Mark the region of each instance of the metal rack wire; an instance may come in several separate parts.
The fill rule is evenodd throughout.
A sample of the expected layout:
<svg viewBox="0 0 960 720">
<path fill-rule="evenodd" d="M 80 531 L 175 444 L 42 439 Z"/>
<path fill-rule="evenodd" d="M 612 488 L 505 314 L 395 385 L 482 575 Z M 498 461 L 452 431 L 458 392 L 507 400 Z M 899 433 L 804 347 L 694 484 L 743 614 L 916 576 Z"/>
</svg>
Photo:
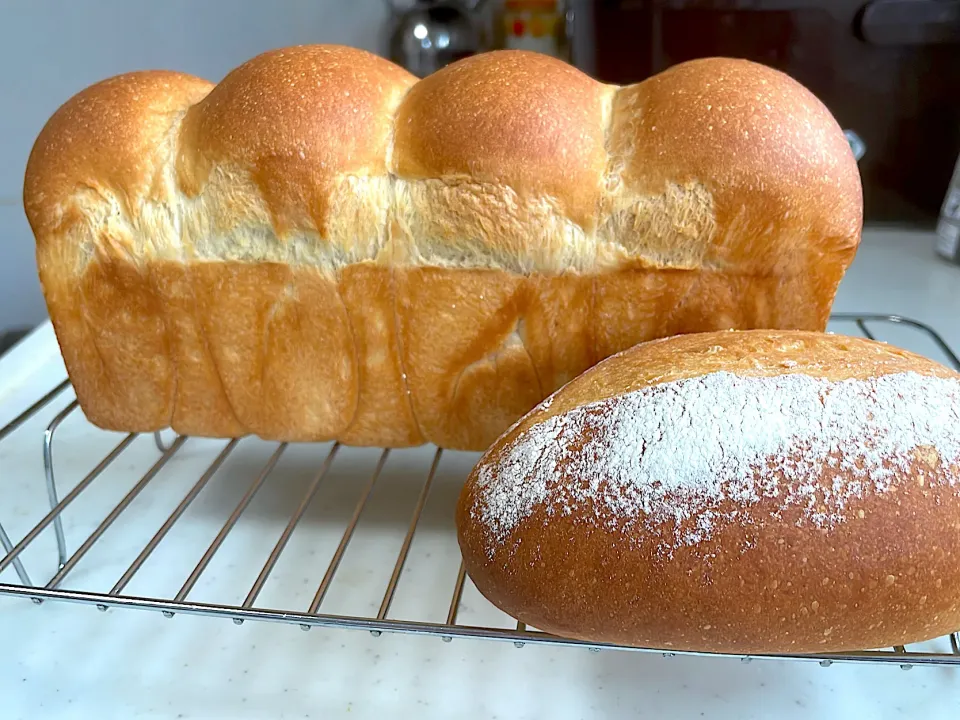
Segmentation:
<svg viewBox="0 0 960 720">
<path fill-rule="evenodd" d="M 221 470 L 246 440 L 230 440 L 206 457 L 192 484 L 108 590 L 65 586 L 80 563 L 104 539 L 111 527 L 169 465 L 184 454 L 184 447 L 194 440 L 180 435 L 167 445 L 159 433 L 154 435 L 157 454 L 144 472 L 120 499 L 105 509 L 105 516 L 70 553 L 63 521 L 64 511 L 81 498 L 107 470 L 114 469 L 131 453 L 138 436 L 131 433 L 121 438 L 62 498 L 53 462 L 58 429 L 77 412 L 78 402 L 72 399 L 48 422 L 43 435 L 43 470 L 50 509 L 14 544 L 0 525 L 0 541 L 6 553 L 0 560 L 0 574 L 11 567 L 20 582 L 0 583 L 0 594 L 32 599 L 37 605 L 49 599 L 93 605 L 104 612 L 111 608 L 134 608 L 159 611 L 169 619 L 180 613 L 225 617 L 240 625 L 247 619 L 296 624 L 306 631 L 315 626 L 362 629 L 375 635 L 392 632 L 434 635 L 448 642 L 456 638 L 506 640 L 520 648 L 529 643 L 659 652 L 665 656 L 706 654 L 588 643 L 549 635 L 502 616 L 493 622 L 459 622 L 465 606 L 464 592 L 472 586 L 457 555 L 439 588 L 446 587 L 445 618 L 432 619 L 414 609 L 412 618 L 400 618 L 391 613 L 443 457 L 457 454 L 433 450 L 409 515 L 400 519 L 401 531 L 389 577 L 369 612 L 323 611 L 331 589 L 344 570 L 343 560 L 389 465 L 392 451 L 381 449 L 371 472 L 361 484 L 343 525 L 311 600 L 297 608 L 288 602 L 263 606 L 257 603 L 295 533 L 302 527 L 321 489 L 338 482 L 332 466 L 342 449 L 337 443 L 325 447 L 326 453 L 310 478 L 241 602 L 191 600 L 197 586 L 235 528 L 263 488 L 276 489 L 284 483 L 275 471 L 289 449 L 288 443 L 266 444 L 253 478 L 176 592 L 142 595 L 125 592 L 171 532 L 190 521 L 184 519 L 199 496 L 223 479 Z M 960 633 L 953 633 L 934 649 L 897 647 L 863 652 L 737 656 L 746 661 L 763 658 L 817 661 L 825 667 L 835 662 L 865 662 L 897 664 L 906 669 L 914 665 L 960 665 Z M 834 325 L 857 328 L 865 337 L 876 338 L 875 328 L 900 326 L 920 333 L 950 363 L 960 370 L 960 360 L 938 333 L 922 323 L 896 316 L 844 314 L 832 317 Z M 27 571 L 22 556 L 51 527 L 57 554 L 56 570 L 45 583 L 36 583 Z M 69 390 L 70 383 L 65 379 L 0 430 L 1 443 Z M 445 547 L 455 546 L 450 524 L 440 534 Z M 486 602 L 475 593 L 471 608 Z M 494 609 L 487 604 L 487 618 Z"/>
</svg>

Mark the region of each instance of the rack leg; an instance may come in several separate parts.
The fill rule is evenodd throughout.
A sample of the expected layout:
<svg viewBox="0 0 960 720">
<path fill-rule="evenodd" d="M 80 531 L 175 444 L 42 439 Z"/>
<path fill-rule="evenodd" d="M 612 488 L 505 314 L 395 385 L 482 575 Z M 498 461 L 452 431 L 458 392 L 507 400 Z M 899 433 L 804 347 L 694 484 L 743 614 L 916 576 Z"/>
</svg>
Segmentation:
<svg viewBox="0 0 960 720">
<path fill-rule="evenodd" d="M 110 527 L 119 515 L 123 513 L 144 488 L 163 468 L 171 458 L 187 440 L 187 436 L 179 436 L 175 442 L 171 445 L 171 449 L 158 459 L 154 464 L 126 494 L 64 564 L 58 573 L 46 584 L 45 589 L 57 589 L 68 573 L 72 571 L 90 549 Z"/>
<path fill-rule="evenodd" d="M 52 511 L 59 503 L 54 472 L 52 446 L 55 432 L 64 419 L 78 407 L 78 403 L 75 399 L 61 411 L 51 422 L 47 427 L 44 434 L 43 456 L 48 498 Z M 61 516 L 59 514 L 54 517 L 53 521 L 58 553 L 58 571 L 63 569 L 67 561 L 67 551 Z"/>
<path fill-rule="evenodd" d="M 26 421 L 49 403 L 69 385 L 69 380 L 65 379 L 59 384 L 0 430 L 0 440 L 2 440 L 22 425 Z"/>
<path fill-rule="evenodd" d="M 155 444 L 158 450 L 162 453 L 166 452 L 170 446 L 166 444 L 161 435 L 160 431 L 155 431 L 153 434 Z"/>
<path fill-rule="evenodd" d="M 866 325 L 865 319 L 861 318 L 856 320 L 856 324 L 864 336 L 871 340 L 876 340 L 876 338 Z"/>
<path fill-rule="evenodd" d="M 517 632 L 527 632 L 526 624 L 521 621 L 517 621 L 516 626 Z M 514 646 L 518 648 L 523 648 L 525 644 L 523 641 L 515 641 Z"/>
<path fill-rule="evenodd" d="M 20 559 L 16 557 L 12 563 L 17 574 L 24 585 L 29 586 L 33 585 Z M 0 543 L 7 554 L 12 553 L 13 546 L 2 524 L 0 524 Z"/>
<path fill-rule="evenodd" d="M 451 601 L 446 621 L 446 625 L 455 625 L 463 592 L 465 580 L 465 567 L 463 562 L 461 561 L 457 576 Z"/>
</svg>

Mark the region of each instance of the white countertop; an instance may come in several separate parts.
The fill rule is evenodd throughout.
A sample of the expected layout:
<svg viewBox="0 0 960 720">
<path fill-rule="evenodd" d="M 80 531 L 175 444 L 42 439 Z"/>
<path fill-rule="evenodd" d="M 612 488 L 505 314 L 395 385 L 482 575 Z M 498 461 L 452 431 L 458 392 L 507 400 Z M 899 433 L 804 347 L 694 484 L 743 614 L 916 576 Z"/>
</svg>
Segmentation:
<svg viewBox="0 0 960 720">
<path fill-rule="evenodd" d="M 249 622 L 241 627 L 219 618 L 178 616 L 169 620 L 157 613 L 115 609 L 103 614 L 88 606 L 0 598 L 0 718 L 23 718 L 421 718 L 809 718 L 955 718 L 960 712 L 960 669 L 887 667 L 731 660 L 531 646 L 518 649 L 507 643 L 397 635 L 375 638 L 362 631 L 314 629 L 306 634 L 294 626 Z M 840 290 L 834 310 L 902 314 L 935 326 L 953 346 L 960 349 L 960 269 L 935 258 L 932 234 L 872 230 Z M 0 519 L 15 542 L 44 514 L 40 437 L 44 424 L 70 397 L 69 393 L 0 445 Z M 0 361 L 0 427 L 65 376 L 51 331 L 45 326 Z M 243 588 L 217 586 L 243 557 L 256 556 L 249 564 L 254 576 L 285 521 L 283 513 L 300 495 L 257 497 L 251 528 L 238 526 L 197 587 L 197 596 L 222 591 L 243 596 Z M 222 520 L 212 521 L 207 512 L 231 510 L 238 496 L 220 490 L 198 497 L 195 516 L 183 518 L 184 532 L 170 534 L 129 590 L 146 594 L 152 582 L 188 573 Z M 411 591 L 396 600 L 396 614 L 417 603 L 434 602 L 443 615 L 450 589 L 433 587 L 432 568 L 456 561 L 449 544 L 449 517 L 433 512 L 401 585 Z M 157 479 L 139 499 L 133 522 L 118 522 L 111 530 L 109 548 L 140 548 L 157 527 L 146 519 L 165 516 L 197 476 L 181 481 L 176 471 L 201 451 L 185 448 L 186 459 L 171 461 L 172 472 Z M 92 431 L 82 418 L 72 416 L 62 427 L 56 465 L 67 489 L 116 442 L 116 436 Z M 142 464 L 157 459 L 147 437 L 132 445 L 115 480 L 92 485 L 64 515 L 71 551 L 101 518 L 83 502 L 88 492 L 94 504 Z M 314 563 L 321 574 L 326 561 L 311 560 L 313 539 L 298 544 L 296 532 L 275 571 L 278 583 L 309 599 L 317 584 L 298 577 Z M 108 550 L 97 553 L 98 544 L 67 582 L 108 588 L 130 561 Z M 23 557 L 34 578 L 48 579 L 55 561 L 51 538 Z M 918 333 L 908 330 L 882 338 L 939 357 Z M 315 470 L 315 458 L 296 463 L 310 448 L 296 448 L 288 470 L 301 476 Z M 336 460 L 370 467 L 370 454 L 349 450 Z M 424 465 L 429 449 L 403 454 L 397 462 Z M 438 481 L 433 493 L 452 499 L 456 486 Z M 361 544 L 352 567 L 361 569 L 371 547 Z M 452 460 L 446 474 L 462 473 L 468 460 Z M 264 526 L 272 529 L 266 544 L 251 545 Z M 348 595 L 365 581 L 347 577 Z M 467 592 L 464 613 L 480 603 Z M 261 599 L 269 607 L 272 587 L 268 584 Z M 371 531 L 386 536 L 397 529 L 384 526 Z M 379 559 L 388 572 L 394 558 Z M 10 569 L 0 579 L 14 582 Z M 235 483 L 240 494 L 248 481 Z"/>
</svg>

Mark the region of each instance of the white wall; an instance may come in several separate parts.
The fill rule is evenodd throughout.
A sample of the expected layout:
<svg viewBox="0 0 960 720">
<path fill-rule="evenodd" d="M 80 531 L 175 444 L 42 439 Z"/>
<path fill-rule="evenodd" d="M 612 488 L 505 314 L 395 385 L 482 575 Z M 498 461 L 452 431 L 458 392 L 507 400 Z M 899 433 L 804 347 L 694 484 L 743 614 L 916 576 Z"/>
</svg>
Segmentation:
<svg viewBox="0 0 960 720">
<path fill-rule="evenodd" d="M 382 0 L 0 0 L 0 248 L 0 329 L 42 322 L 46 312 L 36 275 L 33 238 L 23 214 L 21 195 L 23 170 L 34 139 L 52 112 L 75 92 L 105 77 L 136 69 L 161 68 L 185 71 L 216 81 L 235 66 L 264 50 L 292 44 L 332 42 L 360 47 L 383 54 L 384 29 L 389 11 Z"/>
</svg>

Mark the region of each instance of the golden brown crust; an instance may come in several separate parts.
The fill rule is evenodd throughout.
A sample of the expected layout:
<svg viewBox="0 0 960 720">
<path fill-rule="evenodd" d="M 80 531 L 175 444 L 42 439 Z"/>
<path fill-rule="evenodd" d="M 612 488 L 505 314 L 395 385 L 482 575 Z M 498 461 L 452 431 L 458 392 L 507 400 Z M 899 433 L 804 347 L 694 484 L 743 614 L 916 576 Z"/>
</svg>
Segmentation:
<svg viewBox="0 0 960 720">
<path fill-rule="evenodd" d="M 337 46 L 302 46 L 265 53 L 234 70 L 217 86 L 177 73 L 133 73 L 92 86 L 64 105 L 41 132 L 28 165 L 23 199 L 37 239 L 38 265 L 53 323 L 83 408 L 94 422 L 114 430 L 149 430 L 170 425 L 181 432 L 222 437 L 253 433 L 272 438 L 404 446 L 430 441 L 452 448 L 482 450 L 532 405 L 598 360 L 637 342 L 669 334 L 737 327 L 824 328 L 837 285 L 859 242 L 861 197 L 856 165 L 837 125 L 816 98 L 782 74 L 742 61 L 716 59 L 687 64 L 628 89 L 602 85 L 557 60 L 525 52 L 497 52 L 465 60 L 421 81 L 370 53 Z"/>
<path fill-rule="evenodd" d="M 24 184 L 24 206 L 32 228 L 41 243 L 55 233 L 63 233 L 86 215 L 84 202 L 90 194 L 107 193 L 114 195 L 128 217 L 137 215 L 139 203 L 153 191 L 162 193 L 162 174 L 167 137 L 179 116 L 209 93 L 213 85 L 205 80 L 181 73 L 162 71 L 141 71 L 110 78 L 83 90 L 58 109 L 43 128 L 32 149 Z"/>
<path fill-rule="evenodd" d="M 394 161 L 398 176 L 409 179 L 435 179 L 511 188 L 523 201 L 549 199 L 560 212 L 588 231 L 594 226 L 605 165 L 603 87 L 570 65 L 544 55 L 522 51 L 503 51 L 478 55 L 446 67 L 416 84 L 401 105 L 397 116 Z"/>
<path fill-rule="evenodd" d="M 680 64 L 639 84 L 620 89 L 613 104 L 610 138 L 610 166 L 597 240 L 599 262 L 637 265 L 637 270 L 618 270 L 599 279 L 596 323 L 601 332 L 601 356 L 643 340 L 683 332 L 759 327 L 815 330 L 825 328 L 836 287 L 854 257 L 862 223 L 862 194 L 859 174 L 844 135 L 826 108 L 806 89 L 781 72 L 754 63 L 712 57 Z M 636 303 L 657 305 L 655 313 L 639 309 Z M 634 322 L 635 317 L 646 319 L 646 327 Z"/>
<path fill-rule="evenodd" d="M 406 371 L 415 416 L 425 437 L 443 447 L 471 449 L 485 448 L 496 439 L 498 432 L 543 397 L 530 355 L 516 332 L 525 279 L 495 270 L 459 270 L 436 268 L 401 268 L 396 271 L 401 362 Z M 461 331 L 464 326 L 472 328 L 468 334 Z"/>
<path fill-rule="evenodd" d="M 912 371 L 945 378 L 957 375 L 941 365 L 906 350 L 860 338 L 816 332 L 763 330 L 739 331 L 727 330 L 667 337 L 637 345 L 608 358 L 571 382 L 558 393 L 548 407 L 531 411 L 509 435 L 515 435 L 527 427 L 582 404 L 626 394 L 652 385 L 696 377 L 713 372 L 725 371 L 742 376 L 770 377 L 799 374 L 830 380 L 863 379 L 889 374 Z"/>
<path fill-rule="evenodd" d="M 662 195 L 669 185 L 702 187 L 707 191 L 702 198 L 672 198 L 673 205 L 687 211 L 686 223 L 672 223 L 673 227 L 696 226 L 697 206 L 707 200 L 715 221 L 715 229 L 705 246 L 693 249 L 687 261 L 742 273 L 768 272 L 788 257 L 792 266 L 796 255 L 807 263 L 790 268 L 801 275 L 827 250 L 830 258 L 839 250 L 855 251 L 862 222 L 861 180 L 846 139 L 830 112 L 805 88 L 783 73 L 758 64 L 725 58 L 711 58 L 682 63 L 642 83 L 619 90 L 614 107 L 611 152 L 623 188 L 612 194 Z M 638 240 L 644 243 L 665 239 L 667 256 L 684 245 L 674 238 L 647 232 Z M 768 241 L 772 235 L 780 238 L 776 246 Z"/>
<path fill-rule="evenodd" d="M 355 416 L 358 399 L 357 358 L 348 316 L 338 293 L 337 284 L 313 268 L 300 268 L 277 264 L 218 263 L 193 265 L 191 272 L 196 301 L 204 311 L 199 321 L 229 404 L 242 426 L 262 438 L 302 442 L 337 439 Z"/>
<path fill-rule="evenodd" d="M 534 512 L 517 531 L 524 540 L 513 555 L 488 561 L 469 530 L 461 530 L 461 542 L 470 577 L 482 593 L 505 612 L 535 628 L 572 638 L 663 649 L 742 653 L 829 652 L 890 647 L 944 636 L 960 627 L 960 580 L 957 517 L 960 501 L 921 460 L 907 470 L 901 488 L 895 495 L 864 497 L 857 506 L 864 516 L 825 533 L 798 526 L 800 509 L 781 511 L 776 522 L 766 521 L 751 527 L 752 548 L 741 552 L 726 550 L 743 545 L 743 530 L 730 525 L 713 537 L 707 547 L 677 549 L 666 564 L 653 543 L 637 543 L 627 552 L 616 533 L 600 530 L 587 534 L 575 518 Z M 773 501 L 767 500 L 752 509 L 758 516 L 774 514 Z M 832 468 L 818 481 L 827 487 L 834 480 Z M 476 500 L 468 491 L 460 507 L 468 507 Z M 934 491 L 920 486 L 921 477 L 937 485 Z M 931 544 L 931 537 L 946 538 L 943 544 Z M 458 521 L 464 526 L 466 510 L 461 510 Z M 717 555 L 705 562 L 703 552 Z"/>
<path fill-rule="evenodd" d="M 422 444 L 425 440 L 413 412 L 407 381 L 402 367 L 396 313 L 396 291 L 393 272 L 390 268 L 370 263 L 359 263 L 345 267 L 341 276 L 340 293 L 348 314 L 352 333 L 357 348 L 358 366 L 357 381 L 361 390 L 355 415 L 350 426 L 338 437 L 346 445 L 389 447 L 408 447 Z"/>
<path fill-rule="evenodd" d="M 721 372 L 744 377 L 779 378 L 794 375 L 830 380 L 869 380 L 908 372 L 960 381 L 960 375 L 920 356 L 867 340 L 815 333 L 748 331 L 690 335 L 645 343 L 604 361 L 580 376 L 527 416 L 492 446 L 467 481 L 457 511 L 458 533 L 466 567 L 477 588 L 497 606 L 531 626 L 570 637 L 659 648 L 742 653 L 820 652 L 875 648 L 926 640 L 960 628 L 960 463 L 944 463 L 933 447 L 919 446 L 903 464 L 893 457 L 882 459 L 893 478 L 888 487 L 865 481 L 861 495 L 848 498 L 839 522 L 814 523 L 806 504 L 783 504 L 783 490 L 742 506 L 730 495 L 717 503 L 711 533 L 696 542 L 674 545 L 665 556 L 662 541 L 696 527 L 697 517 L 673 523 L 616 527 L 591 519 L 600 509 L 547 513 L 547 506 L 535 506 L 502 541 L 490 543 L 490 526 L 483 521 L 482 475 L 499 472 L 508 449 L 548 421 L 595 402 L 605 409 L 637 390 Z M 838 447 L 802 479 L 805 492 L 823 499 L 852 481 L 855 474 L 843 460 L 855 457 L 854 447 Z M 755 469 L 759 481 L 789 487 L 783 468 L 775 459 L 768 468 Z M 560 473 L 554 488 L 579 482 L 581 477 Z M 802 465 L 809 448 L 795 445 L 790 456 Z M 579 438 L 560 455 L 576 457 L 583 440 Z M 572 466 L 589 475 L 589 458 L 584 457 Z M 709 426 L 713 418 L 700 417 L 692 420 Z M 771 395 L 768 402 L 785 402 L 784 398 Z M 731 448 L 742 440 L 730 437 Z"/>
<path fill-rule="evenodd" d="M 172 355 L 175 342 L 168 331 L 172 316 L 139 249 L 144 236 L 156 238 L 159 246 L 172 234 L 169 214 L 153 212 L 153 204 L 173 189 L 168 171 L 173 131 L 185 110 L 208 93 L 212 85 L 204 80 L 179 73 L 156 71 L 122 75 L 91 86 L 60 107 L 41 132 L 31 153 L 24 184 L 24 207 L 36 238 L 38 268 L 50 316 L 81 406 L 91 421 L 106 428 L 146 432 L 169 426 L 173 412 L 177 369 Z M 232 428 L 221 424 L 216 430 Z"/>
<path fill-rule="evenodd" d="M 750 377 L 769 377 L 798 374 L 831 380 L 864 379 L 881 375 L 912 371 L 940 377 L 952 377 L 957 374 L 926 358 L 896 347 L 855 337 L 808 331 L 753 330 L 741 331 L 724 330 L 671 336 L 641 343 L 607 357 L 568 383 L 546 401 L 528 412 L 497 440 L 496 447 L 504 446 L 533 426 L 586 404 L 620 396 L 658 384 L 687 379 L 722 371 Z"/>
<path fill-rule="evenodd" d="M 328 238 L 332 185 L 343 175 L 386 175 L 386 156 L 384 150 L 393 129 L 393 113 L 401 97 L 416 80 L 412 75 L 366 51 L 341 46 L 301 46 L 265 52 L 229 73 L 204 100 L 192 108 L 185 118 L 177 171 L 182 188 L 189 196 L 201 192 L 214 168 L 223 166 L 249 173 L 269 211 L 278 235 L 297 229 L 312 230 Z"/>
<path fill-rule="evenodd" d="M 167 319 L 168 335 L 171 341 L 170 356 L 176 371 L 173 408 L 168 421 L 165 416 L 160 418 L 160 428 L 168 425 L 182 435 L 225 437 L 238 437 L 247 433 L 246 427 L 237 416 L 228 396 L 212 351 L 210 339 L 205 330 L 204 313 L 200 311 L 198 300 L 200 274 L 194 275 L 186 264 L 169 261 L 155 264 L 151 271 L 155 289 Z M 134 388 L 139 385 L 134 377 Z"/>
</svg>

